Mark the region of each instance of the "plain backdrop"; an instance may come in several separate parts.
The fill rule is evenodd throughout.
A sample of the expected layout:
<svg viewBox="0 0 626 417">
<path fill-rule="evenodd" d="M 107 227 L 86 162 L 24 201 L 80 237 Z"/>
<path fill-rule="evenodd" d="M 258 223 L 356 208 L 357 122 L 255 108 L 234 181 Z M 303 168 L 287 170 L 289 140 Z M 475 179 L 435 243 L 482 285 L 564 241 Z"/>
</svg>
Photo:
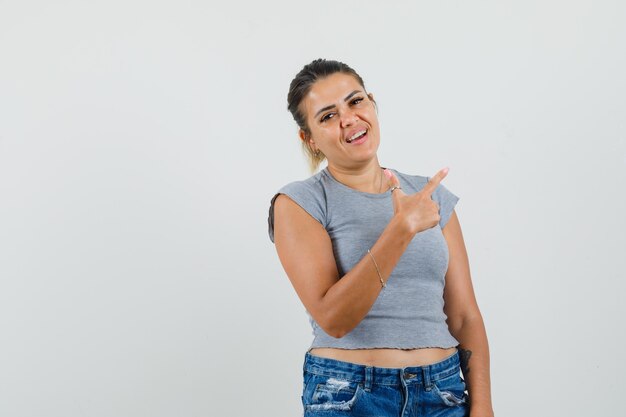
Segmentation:
<svg viewBox="0 0 626 417">
<path fill-rule="evenodd" d="M 451 167 L 444 184 L 461 199 L 456 207 L 469 255 L 472 279 L 489 337 L 493 401 L 496 417 L 618 415 L 624 389 L 626 201 L 626 5 L 620 1 L 281 1 L 0 1 L 0 415 L 10 417 L 301 416 L 302 360 L 313 338 L 304 308 L 284 272 L 266 230 L 270 198 L 283 184 L 310 176 L 286 102 L 288 84 L 303 65 L 318 57 L 342 60 L 357 69 L 378 101 L 381 130 L 380 164 L 413 174 L 431 176 L 444 166 Z"/>
</svg>

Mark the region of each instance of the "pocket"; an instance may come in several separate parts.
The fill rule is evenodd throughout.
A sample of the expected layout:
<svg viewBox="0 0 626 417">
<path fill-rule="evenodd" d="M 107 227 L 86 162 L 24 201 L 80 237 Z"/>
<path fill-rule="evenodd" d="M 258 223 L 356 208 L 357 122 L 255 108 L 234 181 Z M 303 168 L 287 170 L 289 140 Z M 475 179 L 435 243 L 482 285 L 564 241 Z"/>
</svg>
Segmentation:
<svg viewBox="0 0 626 417">
<path fill-rule="evenodd" d="M 304 379 L 305 383 L 302 398 L 304 409 L 310 411 L 349 411 L 353 409 L 362 391 L 362 387 L 360 383 L 342 378 L 315 374 L 306 372 Z"/>
<path fill-rule="evenodd" d="M 443 403 L 448 406 L 458 406 L 466 404 L 469 395 L 466 392 L 466 385 L 459 372 L 433 382 L 434 389 Z"/>
</svg>

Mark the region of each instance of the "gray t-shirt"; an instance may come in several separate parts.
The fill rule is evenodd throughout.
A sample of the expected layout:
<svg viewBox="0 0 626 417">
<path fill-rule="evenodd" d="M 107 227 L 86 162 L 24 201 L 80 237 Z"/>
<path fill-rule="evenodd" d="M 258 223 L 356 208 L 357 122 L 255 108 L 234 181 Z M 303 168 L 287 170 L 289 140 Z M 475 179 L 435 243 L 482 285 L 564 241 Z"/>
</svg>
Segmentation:
<svg viewBox="0 0 626 417">
<path fill-rule="evenodd" d="M 459 198 L 440 183 L 433 193 L 432 198 L 440 207 L 440 224 L 416 234 L 406 249 L 367 315 L 352 331 L 340 338 L 331 337 L 319 326 L 307 310 L 314 337 L 311 347 L 329 347 L 349 349 L 380 348 L 396 348 L 403 349 L 433 347 L 448 348 L 457 346 L 459 342 L 450 334 L 443 309 L 444 305 L 443 293 L 449 257 L 448 247 L 441 229 L 446 225 Z M 325 168 L 306 180 L 292 182 L 281 188 L 271 199 L 268 222 L 270 239 L 274 242 L 273 229 L 273 210 L 275 198 L 280 194 L 285 194 L 323 225 L 330 237 L 340 278 L 362 259 L 377 240 L 393 216 L 393 205 L 390 191 L 379 194 L 357 191 L 339 182 Z M 410 194 L 420 191 L 428 181 L 430 177 L 407 175 L 391 169 L 396 175 L 405 193 Z"/>
</svg>

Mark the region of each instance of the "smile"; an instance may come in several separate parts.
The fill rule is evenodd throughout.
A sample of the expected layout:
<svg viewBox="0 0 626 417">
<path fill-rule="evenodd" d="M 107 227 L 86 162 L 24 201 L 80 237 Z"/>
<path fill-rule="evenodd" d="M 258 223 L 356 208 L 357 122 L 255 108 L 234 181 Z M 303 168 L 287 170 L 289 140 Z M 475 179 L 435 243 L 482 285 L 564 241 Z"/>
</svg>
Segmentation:
<svg viewBox="0 0 626 417">
<path fill-rule="evenodd" d="M 367 130 L 363 130 L 358 132 L 357 132 L 347 139 L 347 143 L 351 143 L 355 142 L 355 144 L 357 143 L 361 143 L 364 141 Z"/>
</svg>

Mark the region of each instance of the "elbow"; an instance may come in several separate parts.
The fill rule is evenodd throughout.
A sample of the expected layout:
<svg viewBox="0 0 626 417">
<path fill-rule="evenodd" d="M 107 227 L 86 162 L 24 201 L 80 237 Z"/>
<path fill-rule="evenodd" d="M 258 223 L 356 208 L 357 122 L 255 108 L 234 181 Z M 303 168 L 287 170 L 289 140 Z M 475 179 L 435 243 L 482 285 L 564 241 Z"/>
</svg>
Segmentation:
<svg viewBox="0 0 626 417">
<path fill-rule="evenodd" d="M 478 320 L 482 321 L 482 317 L 479 311 L 473 313 L 469 313 L 456 317 L 452 317 L 448 319 L 448 325 L 450 332 L 454 335 L 460 333 L 464 327 Z"/>
<path fill-rule="evenodd" d="M 348 332 L 342 329 L 329 329 L 324 331 L 330 336 L 336 339 L 339 339 L 345 336 Z"/>
<path fill-rule="evenodd" d="M 343 311 L 338 306 L 334 305 L 329 306 L 322 304 L 319 310 L 320 311 L 318 324 L 326 334 L 336 339 L 342 338 L 351 332 L 359 323 L 358 321 L 354 321 L 350 311 Z"/>
<path fill-rule="evenodd" d="M 344 323 L 339 320 L 335 319 L 332 315 L 326 315 L 323 320 L 323 324 L 320 322 L 320 326 L 324 331 L 325 333 L 334 338 L 339 339 L 350 333 L 353 327 L 349 327 Z"/>
<path fill-rule="evenodd" d="M 328 334 L 334 338 L 339 339 L 343 337 L 350 332 L 343 329 L 335 329 L 335 330 Z"/>
<path fill-rule="evenodd" d="M 327 321 L 323 323 L 319 323 L 319 325 L 324 332 L 328 335 L 334 338 L 338 339 L 343 337 L 349 332 L 344 328 L 331 321 Z"/>
</svg>

